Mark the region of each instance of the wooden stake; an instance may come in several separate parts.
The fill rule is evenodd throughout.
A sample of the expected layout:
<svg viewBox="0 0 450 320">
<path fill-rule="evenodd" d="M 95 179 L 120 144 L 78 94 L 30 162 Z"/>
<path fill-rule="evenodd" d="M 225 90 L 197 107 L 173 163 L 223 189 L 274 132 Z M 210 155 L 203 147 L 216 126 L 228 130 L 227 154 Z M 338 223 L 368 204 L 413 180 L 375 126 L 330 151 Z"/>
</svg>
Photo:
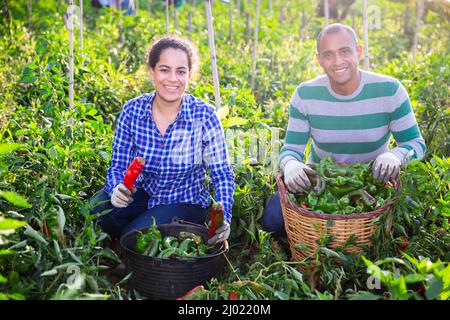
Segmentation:
<svg viewBox="0 0 450 320">
<path fill-rule="evenodd" d="M 213 26 L 212 21 L 212 17 L 211 0 L 205 0 L 206 11 L 207 21 L 208 33 L 209 43 L 211 56 L 212 76 L 213 74 L 214 88 L 215 96 L 216 110 L 220 108 L 220 95 L 218 74 L 215 51 L 214 34 Z"/>
<path fill-rule="evenodd" d="M 421 22 L 421 18 L 423 10 L 424 4 L 424 0 L 418 0 L 417 15 L 416 22 L 414 39 L 412 49 L 412 57 L 415 59 L 417 55 L 417 53 L 418 39 L 420 30 Z"/>
<path fill-rule="evenodd" d="M 370 70 L 369 57 L 369 48 L 368 29 L 367 10 L 367 0 L 363 0 L 363 14 L 364 42 L 364 62 L 365 70 Z"/>
<path fill-rule="evenodd" d="M 328 0 L 323 0 L 324 6 L 324 13 L 326 22 L 326 26 L 330 25 L 329 24 L 329 11 Z"/>
<path fill-rule="evenodd" d="M 256 0 L 256 11 L 255 22 L 254 39 L 253 58 L 252 56 L 253 61 L 252 70 L 252 87 L 255 91 L 256 87 L 256 76 L 257 56 L 258 35 L 259 21 L 259 6 L 260 0 Z"/>
</svg>

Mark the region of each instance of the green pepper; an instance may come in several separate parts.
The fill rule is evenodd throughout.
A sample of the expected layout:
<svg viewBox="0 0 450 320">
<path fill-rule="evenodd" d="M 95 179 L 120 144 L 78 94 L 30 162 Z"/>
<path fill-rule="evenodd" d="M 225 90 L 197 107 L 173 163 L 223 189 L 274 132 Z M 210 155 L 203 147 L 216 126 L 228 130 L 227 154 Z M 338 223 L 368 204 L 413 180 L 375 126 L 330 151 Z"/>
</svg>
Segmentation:
<svg viewBox="0 0 450 320">
<path fill-rule="evenodd" d="M 312 208 L 316 206 L 318 202 L 318 199 L 316 195 L 312 193 L 309 193 L 307 197 L 307 202 L 309 207 Z"/>
<path fill-rule="evenodd" d="M 175 246 L 174 245 L 174 244 L 177 240 L 177 238 L 172 236 L 166 236 L 165 238 L 164 236 L 163 242 L 163 246 L 164 248 L 177 247 Z"/>
<path fill-rule="evenodd" d="M 181 241 L 188 239 L 192 239 L 197 245 L 199 245 L 204 242 L 201 236 L 190 232 L 180 232 L 178 238 Z"/>
<path fill-rule="evenodd" d="M 174 254 L 178 254 L 179 253 L 179 249 L 177 248 L 171 247 L 169 248 L 168 248 L 159 253 L 158 257 L 161 258 L 168 258 Z"/>
<path fill-rule="evenodd" d="M 350 200 L 348 196 L 344 196 L 340 198 L 337 202 L 338 207 L 341 209 L 342 209 L 349 205 L 350 204 Z"/>
<path fill-rule="evenodd" d="M 138 236 L 138 237 L 135 244 L 135 251 L 140 253 L 144 253 L 148 248 L 151 244 L 151 240 L 153 240 L 146 234 L 142 234 L 142 232 L 140 236 Z"/>
<path fill-rule="evenodd" d="M 153 239 L 151 246 L 144 252 L 144 255 L 153 256 L 155 256 L 159 248 L 160 240 L 158 239 Z"/>
<path fill-rule="evenodd" d="M 349 174 L 349 168 L 344 166 L 336 166 L 332 167 L 329 167 L 324 170 L 328 173 L 327 176 L 331 178 L 335 178 L 341 176 L 345 176 Z"/>
<path fill-rule="evenodd" d="M 186 239 L 182 241 L 178 248 L 183 252 L 187 252 L 190 246 L 191 246 L 195 243 L 193 239 Z"/>
</svg>

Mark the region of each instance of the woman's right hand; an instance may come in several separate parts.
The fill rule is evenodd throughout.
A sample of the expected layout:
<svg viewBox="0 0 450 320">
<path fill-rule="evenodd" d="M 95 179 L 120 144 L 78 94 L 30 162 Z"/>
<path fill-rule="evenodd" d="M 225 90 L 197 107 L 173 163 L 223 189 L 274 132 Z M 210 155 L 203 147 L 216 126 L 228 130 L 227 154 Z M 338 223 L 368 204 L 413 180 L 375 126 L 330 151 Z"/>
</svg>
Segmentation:
<svg viewBox="0 0 450 320">
<path fill-rule="evenodd" d="M 120 183 L 120 184 L 116 186 L 113 190 L 113 192 L 111 198 L 111 203 L 114 207 L 119 208 L 125 208 L 134 200 L 132 196 L 136 191 L 136 188 L 133 189 L 133 192 L 128 189 L 124 184 Z"/>
</svg>

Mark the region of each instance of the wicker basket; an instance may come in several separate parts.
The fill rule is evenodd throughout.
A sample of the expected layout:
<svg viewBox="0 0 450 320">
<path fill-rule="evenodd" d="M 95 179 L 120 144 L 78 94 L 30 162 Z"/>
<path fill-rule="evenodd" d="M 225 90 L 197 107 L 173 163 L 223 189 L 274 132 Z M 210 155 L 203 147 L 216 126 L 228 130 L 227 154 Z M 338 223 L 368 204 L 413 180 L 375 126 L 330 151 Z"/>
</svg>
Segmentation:
<svg viewBox="0 0 450 320">
<path fill-rule="evenodd" d="M 292 260 L 299 261 L 305 258 L 317 248 L 321 233 L 332 235 L 332 240 L 328 243 L 328 247 L 334 249 L 345 244 L 352 234 L 356 236 L 356 244 L 371 246 L 370 238 L 372 237 L 377 227 L 375 223 L 376 218 L 385 213 L 389 212 L 396 198 L 396 194 L 384 205 L 371 212 L 358 213 L 347 215 L 338 215 L 314 212 L 298 207 L 292 202 L 288 196 L 288 191 L 285 185 L 281 173 L 276 178 L 280 198 L 285 227 L 292 255 Z M 357 246 L 353 245 L 346 248 L 348 253 L 356 253 L 361 252 L 361 248 Z M 309 253 L 294 247 L 297 244 L 305 244 L 309 249 Z M 333 220 L 331 226 L 327 228 L 327 224 L 329 220 Z M 395 187 L 398 192 L 399 184 L 395 182 Z"/>
</svg>

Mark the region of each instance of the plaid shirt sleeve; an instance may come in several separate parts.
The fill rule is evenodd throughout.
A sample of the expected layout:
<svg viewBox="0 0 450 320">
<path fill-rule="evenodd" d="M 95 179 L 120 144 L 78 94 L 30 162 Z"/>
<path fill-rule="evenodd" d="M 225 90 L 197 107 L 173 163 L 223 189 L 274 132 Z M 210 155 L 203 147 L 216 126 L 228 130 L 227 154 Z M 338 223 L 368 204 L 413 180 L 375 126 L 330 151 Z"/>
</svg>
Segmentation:
<svg viewBox="0 0 450 320">
<path fill-rule="evenodd" d="M 130 116 L 127 111 L 128 111 L 127 105 L 125 105 L 119 117 L 116 128 L 112 148 L 112 154 L 109 167 L 107 171 L 107 179 L 104 190 L 110 196 L 112 195 L 112 191 L 119 183 L 123 183 L 124 176 L 127 169 L 133 158 L 132 145 L 132 136 L 130 128 Z"/>
<path fill-rule="evenodd" d="M 206 168 L 210 170 L 210 176 L 213 187 L 215 191 L 215 201 L 223 203 L 224 208 L 224 220 L 229 223 L 231 222 L 232 213 L 233 195 L 235 186 L 234 183 L 234 174 L 228 155 L 224 132 L 221 124 L 215 112 L 212 112 L 212 114 L 206 121 L 203 126 L 203 158 Z"/>
</svg>

